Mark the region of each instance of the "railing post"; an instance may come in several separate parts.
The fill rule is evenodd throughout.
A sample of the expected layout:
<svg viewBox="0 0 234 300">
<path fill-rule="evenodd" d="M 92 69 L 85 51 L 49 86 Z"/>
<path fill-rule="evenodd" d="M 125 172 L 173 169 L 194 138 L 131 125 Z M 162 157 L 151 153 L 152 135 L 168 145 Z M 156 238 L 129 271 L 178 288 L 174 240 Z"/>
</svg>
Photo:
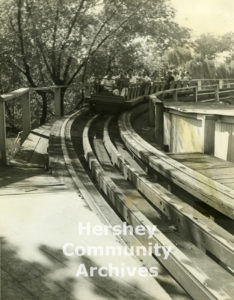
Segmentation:
<svg viewBox="0 0 234 300">
<path fill-rule="evenodd" d="M 164 136 L 163 127 L 163 102 L 157 99 L 156 101 L 153 101 L 155 110 L 155 137 L 156 143 L 157 143 L 159 147 L 163 147 L 163 134 Z"/>
<path fill-rule="evenodd" d="M 173 99 L 176 103 L 178 100 L 178 94 L 176 89 L 173 93 Z"/>
<path fill-rule="evenodd" d="M 223 80 L 221 79 L 219 79 L 219 88 L 222 89 L 223 87 Z"/>
<path fill-rule="evenodd" d="M 199 80 L 197 82 L 198 91 L 201 91 L 202 89 L 202 82 L 203 81 Z"/>
<path fill-rule="evenodd" d="M 22 138 L 23 142 L 27 137 L 31 130 L 31 112 L 30 105 L 31 93 L 30 91 L 23 96 L 22 97 L 21 103 L 22 107 L 22 119 L 23 127 L 22 125 L 23 131 Z"/>
<path fill-rule="evenodd" d="M 6 151 L 6 129 L 5 112 L 5 103 L 0 97 L 0 164 L 1 166 L 5 166 L 7 164 Z"/>
<path fill-rule="evenodd" d="M 61 117 L 63 113 L 62 109 L 61 88 L 59 87 L 55 87 L 54 90 L 54 98 L 55 112 L 55 116 L 57 117 Z"/>
<path fill-rule="evenodd" d="M 217 85 L 215 89 L 215 101 L 219 102 L 219 85 Z"/>
<path fill-rule="evenodd" d="M 148 97 L 149 99 L 149 105 L 148 103 L 149 111 L 149 123 L 151 127 L 152 125 L 152 128 L 155 124 L 155 113 L 154 104 L 155 106 L 154 102 L 156 101 L 157 97 L 153 95 L 149 95 Z"/>
<path fill-rule="evenodd" d="M 197 103 L 198 101 L 198 87 L 194 87 L 193 92 L 194 101 Z"/>
</svg>

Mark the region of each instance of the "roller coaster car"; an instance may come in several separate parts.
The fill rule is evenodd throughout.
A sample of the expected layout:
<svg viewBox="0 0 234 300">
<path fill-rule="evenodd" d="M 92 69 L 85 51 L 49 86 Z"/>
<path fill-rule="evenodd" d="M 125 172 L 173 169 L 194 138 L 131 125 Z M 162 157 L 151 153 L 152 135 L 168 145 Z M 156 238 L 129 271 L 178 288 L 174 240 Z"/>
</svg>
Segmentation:
<svg viewBox="0 0 234 300">
<path fill-rule="evenodd" d="M 104 90 L 103 90 L 96 93 L 92 94 L 90 100 L 90 105 L 92 110 L 99 113 L 105 113 L 116 114 L 122 112 L 125 108 L 126 110 L 126 105 L 125 100 L 123 96 L 115 95 L 111 92 Z"/>
</svg>

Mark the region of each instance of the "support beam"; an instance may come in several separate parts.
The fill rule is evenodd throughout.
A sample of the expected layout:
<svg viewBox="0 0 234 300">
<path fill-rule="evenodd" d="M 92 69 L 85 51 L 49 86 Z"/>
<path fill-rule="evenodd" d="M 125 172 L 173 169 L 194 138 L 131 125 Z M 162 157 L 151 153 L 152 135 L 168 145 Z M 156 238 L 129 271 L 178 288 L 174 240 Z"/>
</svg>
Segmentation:
<svg viewBox="0 0 234 300">
<path fill-rule="evenodd" d="M 160 146 L 158 147 L 163 147 L 163 110 L 164 110 L 163 106 L 163 102 L 157 99 L 158 100 L 154 101 L 155 115 L 155 137 L 156 143 Z"/>
<path fill-rule="evenodd" d="M 198 101 L 198 87 L 194 87 L 193 92 L 193 97 L 195 102 L 197 103 Z"/>
<path fill-rule="evenodd" d="M 201 91 L 202 89 L 202 81 L 200 80 L 197 81 L 198 91 Z"/>
<path fill-rule="evenodd" d="M 219 79 L 219 88 L 222 89 L 223 87 L 223 79 Z"/>
<path fill-rule="evenodd" d="M 215 99 L 218 103 L 219 101 L 219 86 L 218 84 L 215 88 Z"/>
<path fill-rule="evenodd" d="M 57 117 L 61 117 L 63 113 L 62 110 L 62 104 L 61 93 L 61 89 L 60 87 L 56 87 L 54 90 L 54 98 L 55 112 L 55 116 Z"/>
<path fill-rule="evenodd" d="M 178 94 L 176 89 L 173 93 L 173 99 L 176 103 L 178 100 Z"/>
<path fill-rule="evenodd" d="M 0 99 L 0 166 L 4 166 L 7 164 L 6 151 L 6 129 L 5 112 L 5 102 L 1 100 L 1 97 Z"/>
<path fill-rule="evenodd" d="M 145 96 L 148 98 L 149 116 L 149 125 L 153 127 L 154 127 L 155 121 L 155 115 L 154 102 L 156 101 L 157 97 L 153 95 L 149 95 L 151 96 Z"/>
<path fill-rule="evenodd" d="M 23 96 L 21 101 L 22 109 L 22 125 L 23 131 L 22 140 L 24 141 L 27 137 L 31 130 L 31 112 L 30 105 L 31 93 L 29 92 Z"/>
</svg>

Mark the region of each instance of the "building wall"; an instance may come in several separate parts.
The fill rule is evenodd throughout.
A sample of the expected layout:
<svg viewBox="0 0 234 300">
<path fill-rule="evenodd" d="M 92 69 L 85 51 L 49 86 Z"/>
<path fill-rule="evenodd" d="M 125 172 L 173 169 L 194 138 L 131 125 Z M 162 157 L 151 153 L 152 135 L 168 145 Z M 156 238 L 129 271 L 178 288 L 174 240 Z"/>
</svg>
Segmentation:
<svg viewBox="0 0 234 300">
<path fill-rule="evenodd" d="M 170 146 L 170 151 L 175 153 L 196 152 L 204 152 L 204 131 L 203 124 L 202 120 L 199 120 L 189 116 L 187 117 L 175 114 L 171 114 L 171 123 Z"/>
</svg>

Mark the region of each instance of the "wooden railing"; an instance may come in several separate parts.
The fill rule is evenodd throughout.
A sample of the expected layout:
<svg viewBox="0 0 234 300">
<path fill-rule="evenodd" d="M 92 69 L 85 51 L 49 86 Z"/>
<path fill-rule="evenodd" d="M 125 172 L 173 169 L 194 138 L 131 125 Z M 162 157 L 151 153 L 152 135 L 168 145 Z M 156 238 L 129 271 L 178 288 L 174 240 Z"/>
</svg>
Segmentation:
<svg viewBox="0 0 234 300">
<path fill-rule="evenodd" d="M 21 88 L 7 94 L 0 95 L 0 165 L 7 165 L 7 160 L 6 137 L 6 103 L 10 101 L 19 101 L 21 105 L 22 109 L 22 141 L 26 139 L 31 129 L 31 109 L 30 105 L 32 94 L 32 92 L 37 90 L 44 91 L 54 91 L 54 107 L 55 117 L 59 117 L 62 115 L 62 111 L 61 90 L 62 86 L 49 86 L 51 87 L 29 88 Z"/>
<path fill-rule="evenodd" d="M 190 94 L 192 101 L 198 102 L 200 97 L 213 94 L 216 101 L 220 101 L 221 95 L 234 92 L 234 80 L 217 79 L 199 79 L 189 82 L 194 86 L 187 86 L 189 83 L 184 83 L 187 87 L 179 87 L 179 83 L 173 82 L 172 87 L 177 83 L 177 88 L 172 88 L 168 90 L 165 90 L 165 82 L 161 81 L 157 81 L 152 84 L 141 85 L 141 84 L 132 85 L 128 87 L 128 92 L 125 97 L 126 102 L 131 99 L 148 95 L 152 95 L 151 99 L 156 99 L 159 101 L 158 97 L 170 94 L 174 101 L 180 101 L 180 95 L 186 92 L 186 93 Z M 6 110 L 5 106 L 8 101 L 20 101 L 22 108 L 22 127 L 23 131 L 22 136 L 22 140 L 25 140 L 31 129 L 31 111 L 30 104 L 33 91 L 54 91 L 54 109 L 55 117 L 60 117 L 63 113 L 61 94 L 61 90 L 65 86 L 49 86 L 51 87 L 27 88 L 21 88 L 10 93 L 1 95 L 0 98 L 0 165 L 7 165 L 6 135 Z M 203 85 L 204 82 L 210 84 L 211 85 Z M 150 101 L 151 105 L 153 105 L 153 101 Z"/>
<path fill-rule="evenodd" d="M 184 88 L 171 89 L 157 92 L 150 95 L 149 104 L 149 121 L 152 126 L 155 126 L 155 134 L 158 144 L 162 146 L 163 142 L 163 105 L 164 101 L 168 101 L 173 100 L 171 101 L 177 102 L 181 100 L 179 96 L 183 96 L 183 101 L 186 94 L 187 102 L 208 102 L 208 101 L 212 102 L 219 103 L 224 99 L 222 95 L 229 94 L 229 98 L 230 97 L 234 96 L 234 83 L 229 83 L 229 86 L 225 89 L 220 89 L 220 84 L 203 86 L 199 91 L 198 85 Z M 212 97 L 208 99 L 200 99 L 198 98 Z"/>
</svg>

